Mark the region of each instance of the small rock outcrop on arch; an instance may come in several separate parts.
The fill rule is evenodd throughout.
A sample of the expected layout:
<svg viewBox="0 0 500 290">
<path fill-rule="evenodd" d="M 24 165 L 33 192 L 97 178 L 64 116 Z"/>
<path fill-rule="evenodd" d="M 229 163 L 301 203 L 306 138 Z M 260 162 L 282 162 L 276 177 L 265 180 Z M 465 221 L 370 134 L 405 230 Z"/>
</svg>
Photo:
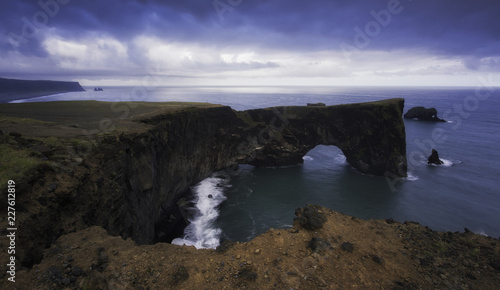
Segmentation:
<svg viewBox="0 0 500 290">
<path fill-rule="evenodd" d="M 324 103 L 318 102 L 320 103 L 307 103 L 307 106 L 310 106 L 315 107 L 313 106 L 319 107 L 323 107 L 327 105 Z"/>
<path fill-rule="evenodd" d="M 446 121 L 437 117 L 437 110 L 434 108 L 425 108 L 420 106 L 418 107 L 414 107 L 409 110 L 404 116 L 405 119 L 415 119 L 429 121 L 442 122 L 446 122 Z"/>
</svg>

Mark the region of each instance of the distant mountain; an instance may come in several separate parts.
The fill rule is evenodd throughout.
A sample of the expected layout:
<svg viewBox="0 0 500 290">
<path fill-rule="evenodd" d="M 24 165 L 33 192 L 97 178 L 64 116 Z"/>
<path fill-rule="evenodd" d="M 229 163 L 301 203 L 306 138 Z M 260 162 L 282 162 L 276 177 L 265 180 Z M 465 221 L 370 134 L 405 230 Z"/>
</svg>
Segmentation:
<svg viewBox="0 0 500 290">
<path fill-rule="evenodd" d="M 78 82 L 57 81 L 35 80 L 21 80 L 0 78 L 0 103 L 10 102 L 14 100 L 30 98 L 60 93 L 70 92 L 85 91 Z"/>
</svg>

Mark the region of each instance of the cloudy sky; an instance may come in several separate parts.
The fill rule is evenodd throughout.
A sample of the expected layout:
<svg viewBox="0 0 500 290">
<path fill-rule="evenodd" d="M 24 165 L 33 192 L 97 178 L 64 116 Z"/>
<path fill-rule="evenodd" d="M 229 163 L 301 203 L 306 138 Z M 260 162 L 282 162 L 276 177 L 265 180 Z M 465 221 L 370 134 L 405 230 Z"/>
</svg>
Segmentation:
<svg viewBox="0 0 500 290">
<path fill-rule="evenodd" d="M 0 2 L 0 77 L 35 79 L 77 80 L 86 85 L 134 85 L 153 80 L 164 85 L 413 85 L 477 86 L 479 78 L 490 78 L 500 85 L 500 2 L 496 0 L 361 0 L 357 1 L 343 0 L 109 0 L 17 0 Z"/>
</svg>

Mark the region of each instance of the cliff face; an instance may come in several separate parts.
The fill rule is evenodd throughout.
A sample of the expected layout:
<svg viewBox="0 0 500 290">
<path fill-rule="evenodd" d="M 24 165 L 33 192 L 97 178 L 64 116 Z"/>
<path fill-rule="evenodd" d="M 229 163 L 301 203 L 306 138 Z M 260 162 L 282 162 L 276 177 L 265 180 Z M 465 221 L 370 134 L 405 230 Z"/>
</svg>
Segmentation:
<svg viewBox="0 0 500 290">
<path fill-rule="evenodd" d="M 19 218 L 20 228 L 24 229 L 20 235 L 20 258 L 27 267 L 41 260 L 43 250 L 62 234 L 85 228 L 92 225 L 102 226 L 110 234 L 132 239 L 139 244 L 148 244 L 160 241 L 168 241 L 180 235 L 185 225 L 184 211 L 187 203 L 184 199 L 189 188 L 215 171 L 230 168 L 238 164 L 252 164 L 256 166 L 278 166 L 302 163 L 302 156 L 319 144 L 338 146 L 344 153 L 349 163 L 361 172 L 388 177 L 406 177 L 405 134 L 402 117 L 403 99 L 395 99 L 378 102 L 326 107 L 285 107 L 237 112 L 228 107 L 193 108 L 157 115 L 141 121 L 149 125 L 149 129 L 141 131 L 103 135 L 92 141 L 94 147 L 84 159 L 65 166 L 63 172 L 54 167 L 43 169 L 43 176 L 38 176 L 30 193 L 22 203 L 30 205 L 25 216 Z"/>
<path fill-rule="evenodd" d="M 127 218 L 131 223 L 128 228 L 124 226 L 122 219 L 117 219 L 115 224 L 109 226 L 119 229 L 118 233 L 133 237 L 135 241 L 141 244 L 159 241 L 169 241 L 181 233 L 184 226 L 183 210 L 185 202 L 179 200 L 191 186 L 209 176 L 212 172 L 221 170 L 235 164 L 235 157 L 237 153 L 236 144 L 241 140 L 244 129 L 244 123 L 238 119 L 233 111 L 228 107 L 202 109 L 192 109 L 174 114 L 162 115 L 146 121 L 155 125 L 154 129 L 143 135 L 132 138 L 125 136 L 120 137 L 120 143 L 125 145 L 125 153 L 122 160 L 123 167 L 123 193 L 126 197 L 127 209 Z"/>
<path fill-rule="evenodd" d="M 114 146 L 123 146 L 119 151 L 124 153 L 119 157 L 113 159 L 119 173 L 122 199 L 113 208 L 127 209 L 115 215 L 107 211 L 97 210 L 98 225 L 113 220 L 105 227 L 113 233 L 132 237 L 136 242 L 143 244 L 159 241 L 168 241 L 180 234 L 184 226 L 182 197 L 190 186 L 209 176 L 213 172 L 244 163 L 259 166 L 278 166 L 300 164 L 304 155 L 319 144 L 338 146 L 344 153 L 349 163 L 361 172 L 374 175 L 394 177 L 406 176 L 406 152 L 405 133 L 402 119 L 403 99 L 380 102 L 315 108 L 311 107 L 287 107 L 236 112 L 227 107 L 187 110 L 173 114 L 161 115 L 143 121 L 155 127 L 148 132 L 139 136 L 122 135 Z M 106 156 L 100 156 L 99 160 L 107 160 Z"/>
</svg>

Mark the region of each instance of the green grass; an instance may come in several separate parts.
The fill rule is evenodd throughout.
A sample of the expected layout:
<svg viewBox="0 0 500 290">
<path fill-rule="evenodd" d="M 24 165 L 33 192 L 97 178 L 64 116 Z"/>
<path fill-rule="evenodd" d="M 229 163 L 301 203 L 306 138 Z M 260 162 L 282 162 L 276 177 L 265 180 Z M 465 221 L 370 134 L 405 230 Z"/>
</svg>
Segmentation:
<svg viewBox="0 0 500 290">
<path fill-rule="evenodd" d="M 254 121 L 248 112 L 244 111 L 242 112 L 237 112 L 237 115 L 239 119 L 240 119 L 248 125 L 252 127 L 255 127 L 260 124 L 265 124 L 262 122 L 258 122 Z"/>
<path fill-rule="evenodd" d="M 437 251 L 441 253 L 443 253 L 447 252 L 449 248 L 449 244 L 443 241 L 438 241 L 435 246 Z"/>
<path fill-rule="evenodd" d="M 11 117 L 0 115 L 0 123 L 18 124 L 25 125 L 50 125 L 54 124 L 54 123 L 42 121 L 34 119 L 28 118 L 23 118 Z"/>
<path fill-rule="evenodd" d="M 61 138 L 50 136 L 52 137 L 32 137 L 32 139 L 43 142 L 46 145 L 54 146 L 59 147 L 65 145 L 65 144 Z"/>
<path fill-rule="evenodd" d="M 42 162 L 40 159 L 32 157 L 28 154 L 32 153 L 28 150 L 19 149 L 15 149 L 10 146 L 6 144 L 0 144 L 0 186 L 2 193 L 7 186 L 8 180 L 13 180 L 17 182 L 24 178 L 30 170 L 37 168 Z"/>
</svg>

